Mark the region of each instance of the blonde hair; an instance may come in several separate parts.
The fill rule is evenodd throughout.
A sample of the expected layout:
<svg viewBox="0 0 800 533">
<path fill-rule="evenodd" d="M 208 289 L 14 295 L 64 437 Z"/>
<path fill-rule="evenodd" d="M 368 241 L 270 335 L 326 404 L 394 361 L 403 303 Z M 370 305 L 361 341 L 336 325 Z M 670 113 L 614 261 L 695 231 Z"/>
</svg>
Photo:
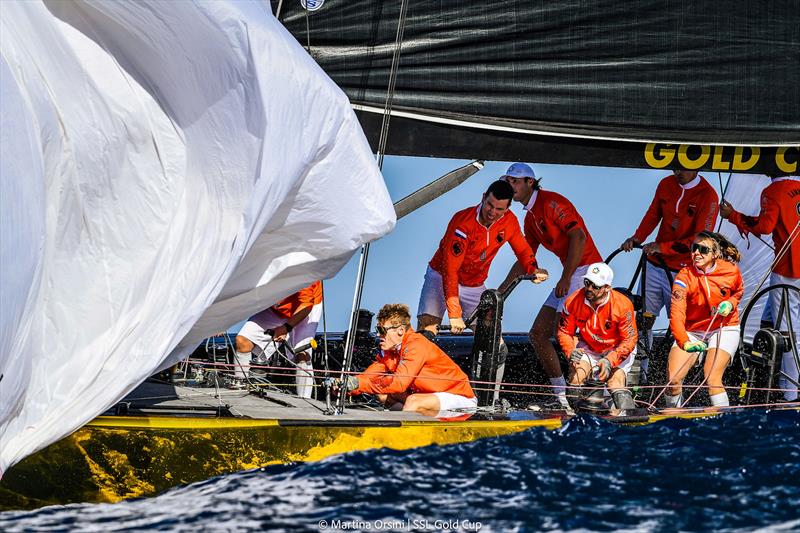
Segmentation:
<svg viewBox="0 0 800 533">
<path fill-rule="evenodd" d="M 401 325 L 409 328 L 411 324 L 411 319 L 408 304 L 385 304 L 379 311 L 376 318 L 378 324 L 381 325 L 391 321 L 391 326 L 399 326 Z"/>
<path fill-rule="evenodd" d="M 732 243 L 723 235 L 719 233 L 708 231 L 699 232 L 694 240 L 707 239 L 712 240 L 713 246 L 713 250 L 717 256 L 721 257 L 726 260 L 737 263 L 741 260 L 741 254 L 736 246 Z"/>
</svg>

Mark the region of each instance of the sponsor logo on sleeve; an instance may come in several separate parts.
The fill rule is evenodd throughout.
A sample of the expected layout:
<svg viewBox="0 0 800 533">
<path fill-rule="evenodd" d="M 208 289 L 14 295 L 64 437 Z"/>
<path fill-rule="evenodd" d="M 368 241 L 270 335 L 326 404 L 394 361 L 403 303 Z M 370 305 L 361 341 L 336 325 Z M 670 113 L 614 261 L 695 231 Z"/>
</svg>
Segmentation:
<svg viewBox="0 0 800 533">
<path fill-rule="evenodd" d="M 452 245 L 452 254 L 455 256 L 459 256 L 463 253 L 464 249 L 464 244 L 459 241 L 455 241 Z"/>
</svg>

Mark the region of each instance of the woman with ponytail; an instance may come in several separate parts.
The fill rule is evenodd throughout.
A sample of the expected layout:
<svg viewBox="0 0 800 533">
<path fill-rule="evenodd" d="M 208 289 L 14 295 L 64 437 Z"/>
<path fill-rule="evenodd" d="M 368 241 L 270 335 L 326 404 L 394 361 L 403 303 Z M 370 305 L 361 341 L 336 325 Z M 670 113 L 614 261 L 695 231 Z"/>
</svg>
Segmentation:
<svg viewBox="0 0 800 533">
<path fill-rule="evenodd" d="M 692 264 L 680 270 L 673 284 L 670 318 L 670 325 L 675 341 L 670 352 L 668 364 L 669 393 L 665 396 L 667 407 L 679 407 L 682 401 L 682 385 L 684 378 L 701 353 L 705 352 L 704 373 L 712 406 L 729 406 L 727 394 L 722 384 L 723 375 L 739 345 L 740 327 L 737 307 L 744 291 L 742 276 L 736 263 L 741 259 L 737 248 L 722 235 L 705 230 L 696 236 L 691 247 Z"/>
</svg>

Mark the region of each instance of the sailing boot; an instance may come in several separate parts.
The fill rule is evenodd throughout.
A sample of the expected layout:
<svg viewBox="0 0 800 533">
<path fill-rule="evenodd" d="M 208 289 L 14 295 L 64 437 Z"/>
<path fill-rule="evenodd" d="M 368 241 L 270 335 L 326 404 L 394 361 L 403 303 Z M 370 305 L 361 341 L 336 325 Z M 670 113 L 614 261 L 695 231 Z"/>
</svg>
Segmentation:
<svg viewBox="0 0 800 533">
<path fill-rule="evenodd" d="M 636 406 L 630 391 L 627 389 L 620 389 L 614 391 L 612 394 L 613 402 L 616 409 L 620 411 L 618 416 L 624 416 L 628 414 L 636 408 Z"/>
<path fill-rule="evenodd" d="M 313 377 L 313 367 L 311 361 L 299 361 L 297 365 L 295 377 L 297 395 L 302 398 L 311 398 L 312 396 L 314 380 Z"/>
<path fill-rule="evenodd" d="M 240 352 L 236 351 L 234 358 L 234 369 L 233 376 L 235 379 L 244 380 L 247 378 L 251 363 L 251 352 Z"/>
</svg>

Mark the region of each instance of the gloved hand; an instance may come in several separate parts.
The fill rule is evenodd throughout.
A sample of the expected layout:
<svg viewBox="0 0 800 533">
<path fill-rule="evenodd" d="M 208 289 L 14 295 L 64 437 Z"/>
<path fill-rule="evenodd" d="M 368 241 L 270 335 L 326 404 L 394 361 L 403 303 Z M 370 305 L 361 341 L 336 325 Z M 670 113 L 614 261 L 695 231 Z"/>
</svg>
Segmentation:
<svg viewBox="0 0 800 533">
<path fill-rule="evenodd" d="M 359 381 L 357 377 L 353 375 L 346 376 L 343 384 L 343 388 L 348 392 L 358 389 L 359 385 Z"/>
<path fill-rule="evenodd" d="M 578 365 L 581 359 L 585 354 L 584 350 L 575 348 L 570 354 L 569 359 L 570 363 L 574 365 Z"/>
<path fill-rule="evenodd" d="M 605 382 L 610 376 L 611 372 L 612 366 L 609 360 L 605 358 L 601 358 L 596 364 L 596 368 L 598 369 L 597 373 L 595 377 L 601 381 Z"/>
<path fill-rule="evenodd" d="M 720 302 L 718 306 L 716 307 L 715 312 L 721 316 L 724 317 L 728 316 L 733 310 L 733 306 L 730 301 L 725 300 Z"/>
<path fill-rule="evenodd" d="M 683 347 L 684 351 L 691 353 L 696 352 L 703 352 L 707 350 L 707 344 L 702 341 L 687 341 Z"/>
</svg>

